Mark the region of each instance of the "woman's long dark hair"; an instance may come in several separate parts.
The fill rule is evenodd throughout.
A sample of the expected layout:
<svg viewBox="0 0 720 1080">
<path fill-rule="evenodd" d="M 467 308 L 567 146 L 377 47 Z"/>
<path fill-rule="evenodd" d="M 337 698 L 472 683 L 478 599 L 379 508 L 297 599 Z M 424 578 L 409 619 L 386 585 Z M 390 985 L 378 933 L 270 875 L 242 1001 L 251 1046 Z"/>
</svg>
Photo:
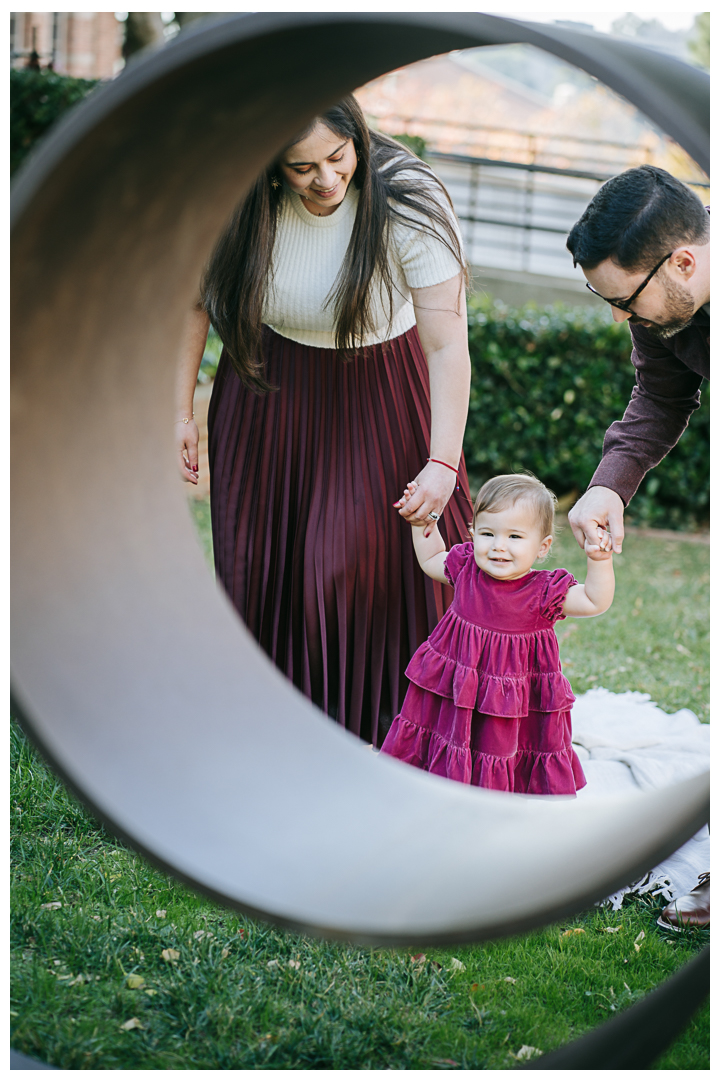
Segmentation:
<svg viewBox="0 0 720 1080">
<path fill-rule="evenodd" d="M 376 280 L 386 294 L 389 322 L 393 316 L 393 282 L 388 253 L 390 225 L 393 220 L 433 235 L 453 253 L 467 282 L 467 266 L 449 209 L 449 194 L 427 165 L 391 138 L 369 130 L 358 101 L 350 95 L 318 118 L 289 145 L 299 142 L 321 121 L 340 138 L 352 138 L 359 161 L 352 181 L 359 190 L 358 206 L 349 245 L 328 302 L 334 306 L 337 348 L 349 358 L 375 328 L 371 314 L 371 284 Z M 210 260 L 202 284 L 202 302 L 242 382 L 259 393 L 272 389 L 265 380 L 261 343 L 263 305 L 272 269 L 272 259 L 279 210 L 284 194 L 282 185 L 274 189 L 271 178 L 279 174 L 279 159 L 261 175 L 235 211 Z M 412 215 L 422 215 L 426 222 L 418 223 Z M 412 213 L 403 214 L 402 206 Z"/>
</svg>

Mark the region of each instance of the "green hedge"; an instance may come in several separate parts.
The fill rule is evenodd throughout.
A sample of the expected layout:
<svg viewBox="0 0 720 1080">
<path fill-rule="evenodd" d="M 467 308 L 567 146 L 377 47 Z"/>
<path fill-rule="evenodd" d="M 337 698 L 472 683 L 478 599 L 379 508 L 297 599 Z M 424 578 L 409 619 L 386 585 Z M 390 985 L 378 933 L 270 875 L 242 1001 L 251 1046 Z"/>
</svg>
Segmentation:
<svg viewBox="0 0 720 1080">
<path fill-rule="evenodd" d="M 10 132 L 11 154 L 11 174 L 15 172 L 36 142 L 67 110 L 85 97 L 96 84 L 97 80 L 85 80 L 57 74 L 45 70 L 11 69 L 11 113 Z"/>
<path fill-rule="evenodd" d="M 628 325 L 613 323 L 609 311 L 559 305 L 541 308 L 531 304 L 516 310 L 489 300 L 473 298 L 469 305 L 469 340 L 473 372 L 469 417 L 464 446 L 468 470 L 477 484 L 496 474 L 529 469 L 560 496 L 585 490 L 600 458 L 604 433 L 611 423 L 622 416 L 635 382 Z M 709 510 L 709 408 L 707 383 L 703 390 L 703 402 L 677 447 L 645 478 L 629 509 L 629 518 L 659 527 L 688 528 L 707 521 Z"/>
</svg>

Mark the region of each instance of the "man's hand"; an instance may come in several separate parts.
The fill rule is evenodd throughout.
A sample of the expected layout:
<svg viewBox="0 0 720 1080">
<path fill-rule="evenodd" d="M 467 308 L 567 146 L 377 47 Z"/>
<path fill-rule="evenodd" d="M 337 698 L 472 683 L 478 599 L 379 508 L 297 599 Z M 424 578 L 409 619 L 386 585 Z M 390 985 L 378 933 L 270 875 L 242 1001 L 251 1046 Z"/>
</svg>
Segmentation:
<svg viewBox="0 0 720 1080">
<path fill-rule="evenodd" d="M 624 505 L 619 495 L 611 489 L 600 486 L 589 489 L 569 512 L 568 519 L 575 537 L 580 547 L 586 549 L 586 544 L 595 547 L 598 543 L 598 528 L 603 529 L 610 533 L 612 540 L 612 550 L 617 554 L 621 553 L 624 536 Z"/>
</svg>

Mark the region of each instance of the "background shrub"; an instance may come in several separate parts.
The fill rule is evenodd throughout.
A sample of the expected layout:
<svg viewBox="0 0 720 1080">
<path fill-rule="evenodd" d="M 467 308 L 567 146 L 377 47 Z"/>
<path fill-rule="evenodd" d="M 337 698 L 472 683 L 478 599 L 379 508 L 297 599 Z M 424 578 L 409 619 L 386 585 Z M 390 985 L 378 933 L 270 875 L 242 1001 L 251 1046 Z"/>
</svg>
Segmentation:
<svg viewBox="0 0 720 1080">
<path fill-rule="evenodd" d="M 609 311 L 566 306 L 510 308 L 477 296 L 469 302 L 469 340 L 473 373 L 469 417 L 464 446 L 469 473 L 477 484 L 497 474 L 529 469 L 560 496 L 585 489 L 601 457 L 604 432 L 611 423 L 622 416 L 634 384 L 634 369 L 630 361 L 631 345 L 627 323 L 614 324 Z M 686 528 L 705 522 L 709 509 L 709 422 L 708 387 L 705 383 L 702 404 L 676 448 L 645 478 L 628 511 L 633 520 L 662 527 Z"/>
<path fill-rule="evenodd" d="M 56 121 L 65 111 L 84 98 L 96 84 L 97 80 L 87 80 L 61 75 L 45 70 L 11 69 L 10 75 L 11 99 L 11 174 L 16 171 L 34 144 Z"/>
</svg>

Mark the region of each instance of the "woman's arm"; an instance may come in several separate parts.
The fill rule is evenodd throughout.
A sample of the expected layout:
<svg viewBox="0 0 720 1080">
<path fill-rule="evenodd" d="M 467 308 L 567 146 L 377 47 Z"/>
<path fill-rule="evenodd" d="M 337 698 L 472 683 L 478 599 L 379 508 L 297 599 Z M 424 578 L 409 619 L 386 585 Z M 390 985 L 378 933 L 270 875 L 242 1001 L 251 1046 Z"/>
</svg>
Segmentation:
<svg viewBox="0 0 720 1080">
<path fill-rule="evenodd" d="M 459 274 L 454 278 L 434 286 L 412 290 L 419 337 L 428 362 L 432 419 L 429 457 L 438 459 L 456 468 L 459 464 L 468 409 L 470 382 L 470 361 L 468 348 L 466 303 L 463 277 Z M 415 478 L 420 488 L 400 509 L 400 514 L 415 526 L 425 525 L 431 532 L 435 524 L 427 525 L 428 514 L 432 511 L 441 514 L 456 486 L 457 478 L 453 470 L 430 461 Z"/>
<path fill-rule="evenodd" d="M 198 374 L 209 330 L 209 316 L 203 311 L 195 307 L 189 314 L 186 320 L 176 379 L 175 424 L 176 445 L 178 450 L 180 472 L 184 480 L 194 484 L 198 484 L 198 452 L 199 432 L 193 417 L 193 403 Z M 188 422 L 184 423 L 182 418 L 187 418 Z"/>
<path fill-rule="evenodd" d="M 579 584 L 571 587 L 568 591 L 563 608 L 563 615 L 575 617 L 590 617 L 599 615 L 608 610 L 613 601 L 615 584 L 612 556 L 612 551 L 596 545 L 590 545 L 586 539 L 585 548 L 588 558 L 586 580 L 584 585 Z M 613 544 L 609 534 L 605 533 L 604 544 Z"/>
</svg>

